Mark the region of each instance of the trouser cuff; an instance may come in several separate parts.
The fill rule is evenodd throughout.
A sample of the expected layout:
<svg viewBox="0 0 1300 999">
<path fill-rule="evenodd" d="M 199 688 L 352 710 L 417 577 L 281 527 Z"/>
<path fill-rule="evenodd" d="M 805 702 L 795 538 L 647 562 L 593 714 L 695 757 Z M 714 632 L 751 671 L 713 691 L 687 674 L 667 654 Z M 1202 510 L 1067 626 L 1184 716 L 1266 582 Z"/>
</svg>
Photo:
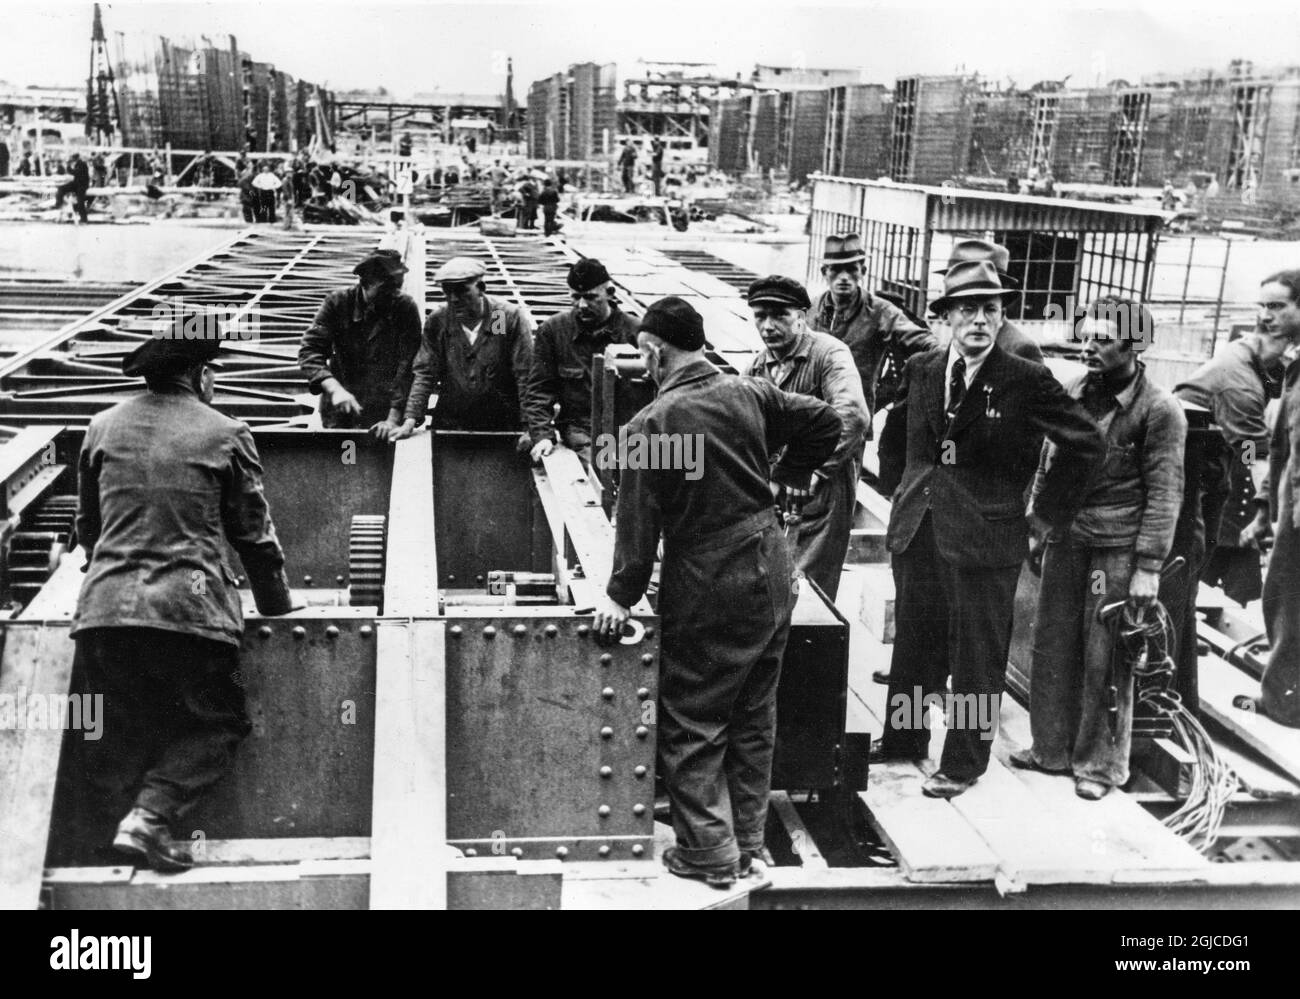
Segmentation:
<svg viewBox="0 0 1300 999">
<path fill-rule="evenodd" d="M 700 848 L 692 848 L 681 845 L 680 840 L 677 846 L 677 855 L 679 859 L 693 866 L 704 868 L 724 867 L 730 864 L 735 864 L 739 861 L 740 849 L 733 838 L 723 843 L 715 846 Z"/>
</svg>

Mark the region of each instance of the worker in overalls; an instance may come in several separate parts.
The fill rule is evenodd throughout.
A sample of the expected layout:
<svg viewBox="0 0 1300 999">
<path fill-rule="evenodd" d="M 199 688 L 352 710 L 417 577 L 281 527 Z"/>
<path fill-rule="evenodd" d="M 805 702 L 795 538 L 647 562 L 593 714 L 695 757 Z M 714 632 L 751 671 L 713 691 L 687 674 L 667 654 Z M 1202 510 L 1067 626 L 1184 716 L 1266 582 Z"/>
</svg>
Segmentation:
<svg viewBox="0 0 1300 999">
<path fill-rule="evenodd" d="M 776 727 L 776 691 L 798 586 L 793 563 L 774 510 L 768 457 L 781 450 L 771 480 L 807 497 L 810 476 L 833 453 L 840 436 L 840 419 L 830 406 L 809 396 L 789 394 L 766 382 L 724 374 L 704 357 L 705 334 L 701 316 L 684 300 L 670 296 L 650 306 L 639 326 L 637 344 L 659 395 L 622 430 L 630 453 L 671 443 L 697 459 L 686 468 L 646 468 L 630 459 L 620 471 L 613 564 L 605 600 L 593 623 L 598 640 L 614 641 L 650 581 L 661 534 L 663 551 L 658 609 L 663 628 L 658 725 L 659 766 L 668 790 L 677 845 L 663 859 L 670 872 L 725 887 L 750 872 L 762 851 Z"/>
<path fill-rule="evenodd" d="M 193 863 L 187 844 L 172 841 L 171 824 L 193 806 L 202 793 L 231 770 L 237 746 L 250 730 L 238 670 L 243 621 L 235 573 L 226 558 L 227 542 L 239 556 L 260 614 L 277 616 L 293 609 L 281 550 L 262 488 L 260 459 L 249 427 L 213 409 L 214 363 L 221 340 L 155 336 L 127 356 L 122 373 L 147 380 L 148 391 L 92 418 L 79 458 L 77 535 L 89 558 L 71 631 L 76 644 L 74 670 L 85 692 L 103 696 L 104 737 L 96 741 L 76 740 L 81 777 L 91 790 L 85 817 L 92 825 L 122 816 L 111 845 L 161 871 L 183 870 Z"/>
</svg>

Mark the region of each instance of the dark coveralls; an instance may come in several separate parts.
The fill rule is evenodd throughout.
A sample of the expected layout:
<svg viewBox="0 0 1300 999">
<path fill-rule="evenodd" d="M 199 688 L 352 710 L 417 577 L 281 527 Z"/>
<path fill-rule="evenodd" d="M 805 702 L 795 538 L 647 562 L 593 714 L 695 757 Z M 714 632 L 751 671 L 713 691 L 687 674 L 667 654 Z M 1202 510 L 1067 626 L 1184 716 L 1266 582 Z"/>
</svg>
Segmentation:
<svg viewBox="0 0 1300 999">
<path fill-rule="evenodd" d="M 1262 606 L 1270 647 L 1270 660 L 1261 681 L 1263 708 L 1267 716 L 1289 727 L 1300 727 L 1300 551 L 1300 361 L 1287 371 L 1287 385 L 1274 429 L 1270 454 L 1269 492 L 1271 513 L 1276 522 L 1276 536 L 1263 589 Z"/>
<path fill-rule="evenodd" d="M 80 817 L 100 841 L 133 803 L 172 821 L 231 768 L 236 748 L 250 729 L 237 676 L 243 622 L 235 572 L 226 559 L 226 541 L 239 556 L 261 612 L 283 614 L 291 605 L 284 559 L 262 490 L 260 460 L 249 427 L 207 406 L 179 376 L 162 391 L 152 390 L 93 417 L 80 454 L 77 532 L 90 557 L 72 628 L 76 646 L 75 670 L 86 693 L 104 695 L 103 737 L 97 741 L 73 740 L 75 761 L 89 793 Z"/>
<path fill-rule="evenodd" d="M 88 221 L 87 204 L 87 193 L 90 186 L 90 175 L 89 168 L 84 159 L 79 158 L 71 164 L 71 171 L 72 179 L 57 188 L 56 194 L 55 209 L 61 208 L 65 198 L 68 194 L 72 194 L 74 199 L 74 207 L 80 219 L 84 222 Z"/>
<path fill-rule="evenodd" d="M 560 230 L 556 222 L 556 217 L 559 204 L 559 192 L 553 187 L 544 187 L 538 196 L 538 203 L 542 208 L 544 219 L 544 235 L 549 236 Z"/>
<path fill-rule="evenodd" d="M 529 431 L 534 444 L 541 440 L 558 438 L 566 447 L 581 452 L 591 444 L 592 358 L 613 343 L 635 345 L 637 322 L 614 306 L 607 321 L 595 329 L 586 329 L 577 322 L 575 309 L 550 317 L 539 326 L 534 338 L 532 367 L 525 404 Z"/>
<path fill-rule="evenodd" d="M 359 285 L 329 294 L 303 339 L 297 360 L 313 394 L 321 394 L 319 410 L 324 428 L 367 428 L 387 418 L 391 411 L 404 412 L 412 381 L 412 364 L 421 342 L 420 310 L 410 295 L 398 294 L 384 312 L 378 312 L 364 300 Z M 356 418 L 335 411 L 320 387 L 327 377 L 334 377 L 355 396 L 363 410 Z"/>
<path fill-rule="evenodd" d="M 531 371 L 533 344 L 531 325 L 524 312 L 507 302 L 485 295 L 486 308 L 478 338 L 471 347 L 464 332 L 462 321 L 450 304 L 434 309 L 425 323 L 420 349 L 414 363 L 414 375 L 404 417 L 422 425 L 431 393 L 437 392 L 439 397 L 434 414 L 434 427 L 478 431 L 517 431 L 523 427 L 521 399 Z"/>
<path fill-rule="evenodd" d="M 616 546 L 607 595 L 628 608 L 641 598 L 650 579 L 661 531 L 664 545 L 658 609 L 663 629 L 658 726 L 659 761 L 671 801 L 674 827 L 683 860 L 702 866 L 734 865 L 741 851 L 762 849 L 775 734 L 776 690 L 797 587 L 792 562 L 774 512 L 768 481 L 770 454 L 784 452 L 772 472 L 776 481 L 799 488 L 834 449 L 841 430 L 836 412 L 819 400 L 782 392 L 766 382 L 726 375 L 702 360 L 675 373 L 660 386 L 657 398 L 630 421 L 623 434 L 699 434 L 702 448 L 701 476 L 692 481 L 685 470 L 622 469 L 616 514 Z"/>
</svg>

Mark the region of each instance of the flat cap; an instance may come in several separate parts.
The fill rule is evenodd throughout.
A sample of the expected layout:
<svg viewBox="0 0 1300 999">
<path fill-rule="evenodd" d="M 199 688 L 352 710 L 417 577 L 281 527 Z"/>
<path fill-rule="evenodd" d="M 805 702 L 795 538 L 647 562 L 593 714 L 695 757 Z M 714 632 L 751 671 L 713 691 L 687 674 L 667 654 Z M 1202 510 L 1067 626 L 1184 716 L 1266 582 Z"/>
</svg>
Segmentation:
<svg viewBox="0 0 1300 999">
<path fill-rule="evenodd" d="M 453 257 L 446 261 L 436 272 L 433 280 L 438 283 L 452 283 L 476 280 L 482 279 L 486 274 L 486 267 L 482 262 L 476 259 L 467 257 Z"/>
<path fill-rule="evenodd" d="M 803 285 L 793 279 L 778 275 L 770 275 L 751 282 L 746 295 L 749 304 L 769 303 L 802 309 L 811 308 L 811 302 L 807 292 Z"/>
<path fill-rule="evenodd" d="M 638 330 L 647 332 L 670 344 L 685 350 L 697 350 L 705 346 L 705 335 L 702 317 L 689 303 L 679 297 L 669 296 L 655 302 L 648 307 L 638 326 Z"/>
<path fill-rule="evenodd" d="M 585 292 L 609 282 L 612 280 L 605 266 L 597 258 L 583 258 L 574 263 L 570 269 L 567 280 L 570 287 L 576 292 Z"/>
<path fill-rule="evenodd" d="M 374 270 L 379 270 L 390 276 L 405 274 L 408 270 L 397 251 L 390 249 L 378 249 L 370 252 L 354 269 L 353 273 L 359 276 L 363 276 Z"/>
<path fill-rule="evenodd" d="M 213 363 L 220 350 L 223 340 L 216 336 L 187 339 L 172 335 L 155 335 L 143 343 L 124 358 L 122 366 L 123 374 L 129 377 L 156 377 L 179 373 L 198 363 Z"/>
</svg>

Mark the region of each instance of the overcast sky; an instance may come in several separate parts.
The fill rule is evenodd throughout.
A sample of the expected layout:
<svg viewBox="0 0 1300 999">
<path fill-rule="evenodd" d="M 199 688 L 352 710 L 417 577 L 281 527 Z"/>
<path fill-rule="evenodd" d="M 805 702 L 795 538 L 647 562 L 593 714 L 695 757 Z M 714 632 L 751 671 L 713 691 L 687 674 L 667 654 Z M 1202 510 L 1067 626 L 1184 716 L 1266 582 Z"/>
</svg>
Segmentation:
<svg viewBox="0 0 1300 999">
<path fill-rule="evenodd" d="M 579 61 L 617 62 L 620 80 L 637 74 L 637 59 L 716 62 L 725 74 L 749 73 L 755 63 L 862 68 L 864 81 L 890 84 L 899 74 L 968 71 L 1021 86 L 1071 75 L 1073 85 L 1137 78 L 1147 73 L 1225 66 L 1234 57 L 1250 58 L 1260 67 L 1300 62 L 1300 4 L 1292 2 L 1091 2 L 1047 0 L 1026 4 L 916 0 L 912 2 L 770 3 L 692 2 L 440 3 L 240 2 L 104 3 L 105 30 L 143 37 L 164 34 L 178 42 L 233 33 L 242 50 L 293 75 L 337 89 L 384 87 L 400 95 L 432 90 L 498 93 L 503 87 L 503 53 L 514 57 L 516 97 L 524 98 L 529 83 Z M 0 79 L 14 84 L 83 85 L 88 62 L 92 3 L 63 1 L 0 3 Z"/>
</svg>

